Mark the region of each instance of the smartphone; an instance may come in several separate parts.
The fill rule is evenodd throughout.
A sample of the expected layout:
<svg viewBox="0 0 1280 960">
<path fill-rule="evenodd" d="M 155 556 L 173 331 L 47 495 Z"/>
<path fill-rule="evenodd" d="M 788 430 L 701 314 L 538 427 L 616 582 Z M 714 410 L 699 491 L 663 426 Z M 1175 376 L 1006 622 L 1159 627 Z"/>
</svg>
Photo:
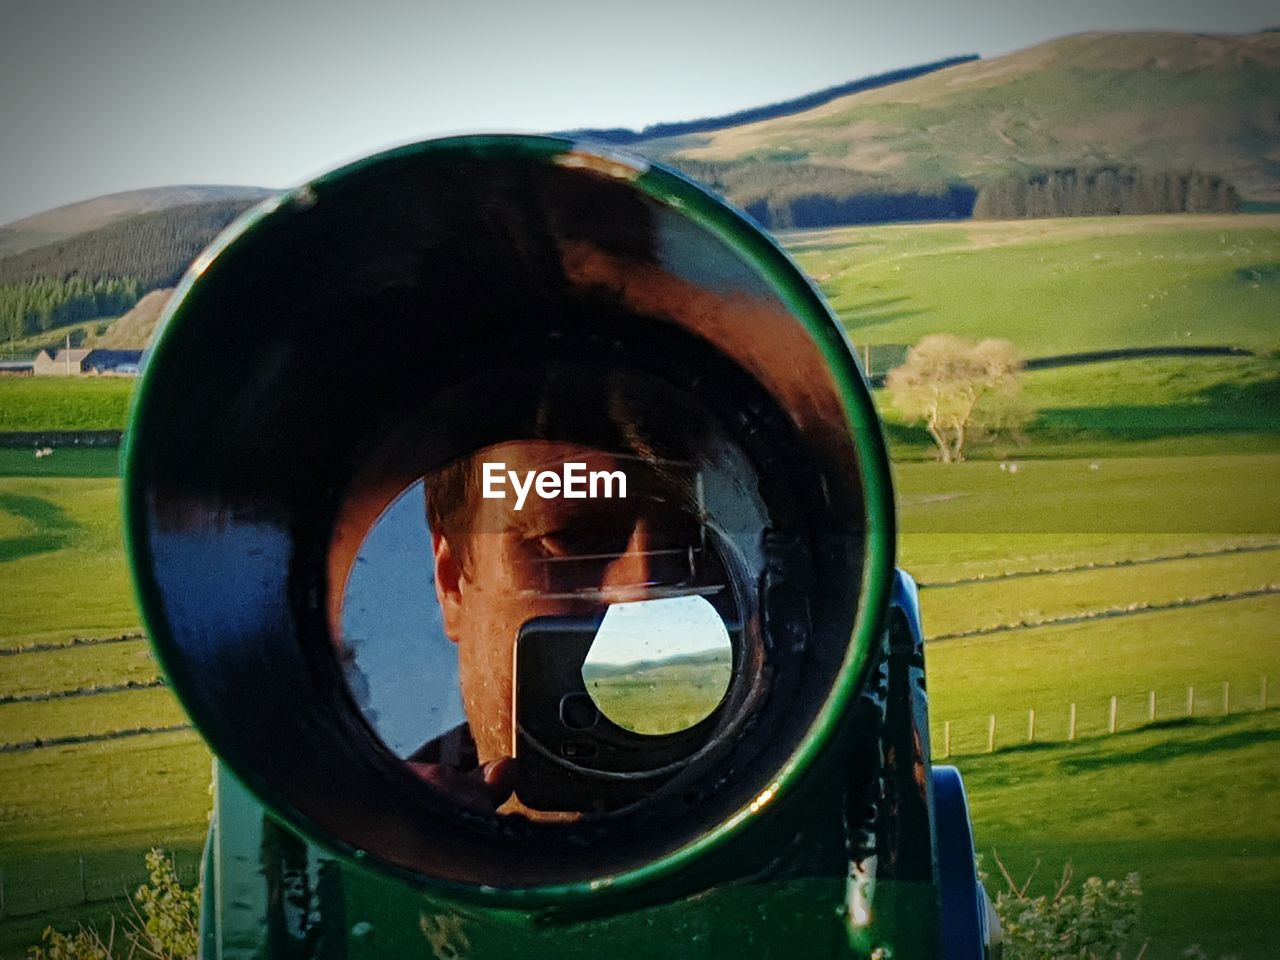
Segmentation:
<svg viewBox="0 0 1280 960">
<path fill-rule="evenodd" d="M 604 617 L 537 617 L 526 622 L 519 630 L 514 655 L 513 753 L 518 765 L 516 796 L 532 809 L 554 811 L 611 812 L 641 801 L 679 773 L 711 740 L 720 727 L 719 708 L 684 730 L 654 735 L 637 733 L 609 720 L 588 691 L 582 669 Z M 737 649 L 733 630 L 730 638 Z"/>
</svg>

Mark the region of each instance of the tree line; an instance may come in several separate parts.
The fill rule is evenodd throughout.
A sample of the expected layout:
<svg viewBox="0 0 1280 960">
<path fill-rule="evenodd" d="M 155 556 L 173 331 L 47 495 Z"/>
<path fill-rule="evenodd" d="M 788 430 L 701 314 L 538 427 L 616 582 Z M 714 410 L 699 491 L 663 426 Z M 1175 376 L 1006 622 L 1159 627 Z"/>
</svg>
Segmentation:
<svg viewBox="0 0 1280 960">
<path fill-rule="evenodd" d="M 670 160 L 680 171 L 712 188 L 749 213 L 758 222 L 768 229 L 817 228 L 849 224 L 969 218 L 972 214 L 977 191 L 967 184 L 939 179 L 888 178 L 846 168 L 804 162 L 795 157 L 773 153 L 727 162 L 703 161 L 677 157 Z"/>
<path fill-rule="evenodd" d="M 136 278 L 109 277 L 90 280 L 80 276 L 73 276 L 68 279 L 46 277 L 27 281 L 0 285 L 0 338 L 7 341 L 41 333 L 55 327 L 103 317 L 118 317 L 136 304 L 140 295 L 140 284 Z"/>
<path fill-rule="evenodd" d="M 1217 175 L 1196 171 L 1146 170 L 1131 166 L 1105 165 L 1094 167 L 1068 166 L 997 180 L 982 187 L 977 194 L 972 216 L 982 219 L 1001 219 L 1128 214 L 1236 212 L 1240 206 L 1240 199 L 1233 186 Z"/>
<path fill-rule="evenodd" d="M 705 161 L 674 157 L 670 162 L 687 175 L 708 186 L 742 208 L 767 229 L 816 228 L 853 224 L 955 219 L 1001 219 L 1130 214 L 1236 212 L 1242 203 L 1234 187 L 1220 176 L 1200 171 L 1153 170 L 1121 165 L 1066 166 L 995 179 L 979 187 L 963 182 L 876 175 L 840 167 L 806 162 L 804 154 L 761 151 L 751 157 L 730 161 Z"/>
</svg>

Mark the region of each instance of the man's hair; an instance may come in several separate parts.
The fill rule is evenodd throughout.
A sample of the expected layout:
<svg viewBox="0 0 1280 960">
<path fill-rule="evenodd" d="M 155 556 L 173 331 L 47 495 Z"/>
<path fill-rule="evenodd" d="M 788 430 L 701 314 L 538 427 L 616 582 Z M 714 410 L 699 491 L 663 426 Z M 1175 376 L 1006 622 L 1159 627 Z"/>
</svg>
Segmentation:
<svg viewBox="0 0 1280 960">
<path fill-rule="evenodd" d="M 705 415 L 680 398 L 675 391 L 651 379 L 613 370 L 604 372 L 577 364 L 546 367 L 533 391 L 513 390 L 510 396 L 526 400 L 526 409 L 518 412 L 510 440 L 528 439 L 572 442 L 642 460 L 660 476 L 669 471 L 665 464 L 688 462 L 705 432 Z M 493 438 L 423 478 L 428 528 L 448 538 L 466 567 L 472 519 L 479 501 L 481 454 L 495 443 Z"/>
<path fill-rule="evenodd" d="M 461 534 L 475 508 L 475 492 L 478 481 L 477 472 L 478 456 L 478 451 L 462 457 L 424 478 L 427 523 L 431 531 L 445 536 L 458 552 L 459 560 L 465 568 L 468 557 L 470 538 Z"/>
</svg>

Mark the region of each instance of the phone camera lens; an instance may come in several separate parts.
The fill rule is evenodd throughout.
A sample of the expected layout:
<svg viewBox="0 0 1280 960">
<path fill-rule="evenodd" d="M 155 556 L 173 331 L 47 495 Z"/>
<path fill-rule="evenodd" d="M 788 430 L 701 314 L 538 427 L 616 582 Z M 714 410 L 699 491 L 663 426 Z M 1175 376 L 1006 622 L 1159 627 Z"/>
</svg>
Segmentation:
<svg viewBox="0 0 1280 960">
<path fill-rule="evenodd" d="M 565 727 L 574 730 L 587 730 L 593 728 L 599 720 L 599 711 L 589 695 L 580 691 L 567 694 L 561 699 L 559 711 L 561 720 Z M 565 744 L 567 757 L 570 744 Z"/>
</svg>

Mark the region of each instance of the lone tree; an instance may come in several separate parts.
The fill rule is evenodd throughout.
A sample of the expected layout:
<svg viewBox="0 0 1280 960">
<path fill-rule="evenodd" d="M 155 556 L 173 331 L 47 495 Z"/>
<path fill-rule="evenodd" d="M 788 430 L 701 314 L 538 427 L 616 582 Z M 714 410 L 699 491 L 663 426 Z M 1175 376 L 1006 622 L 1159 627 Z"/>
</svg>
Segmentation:
<svg viewBox="0 0 1280 960">
<path fill-rule="evenodd" d="M 968 442 L 979 438 L 993 439 L 1002 433 L 1015 436 L 1034 414 L 1020 396 L 1024 359 L 1009 340 L 987 339 L 975 343 L 950 334 L 929 335 L 908 351 L 905 362 L 889 372 L 885 385 L 893 405 L 911 422 L 923 422 L 938 449 L 939 458 L 943 463 L 961 462 Z"/>
</svg>

